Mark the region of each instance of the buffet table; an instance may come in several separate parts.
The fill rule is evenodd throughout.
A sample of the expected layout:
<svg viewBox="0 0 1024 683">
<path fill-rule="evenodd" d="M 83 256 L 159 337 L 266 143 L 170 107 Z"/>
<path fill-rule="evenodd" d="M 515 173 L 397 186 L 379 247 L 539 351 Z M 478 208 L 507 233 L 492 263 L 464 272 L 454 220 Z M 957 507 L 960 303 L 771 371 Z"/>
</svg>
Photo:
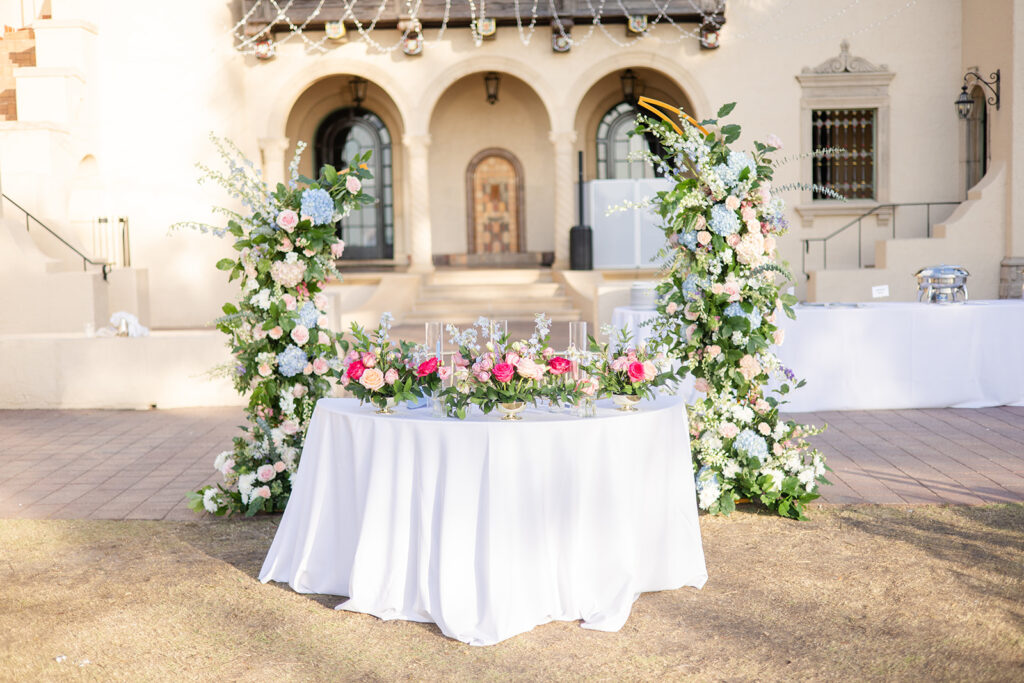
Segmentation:
<svg viewBox="0 0 1024 683">
<path fill-rule="evenodd" d="M 947 305 L 920 303 L 872 303 L 852 305 L 796 306 L 796 321 L 779 316 L 787 337 L 777 352 L 781 362 L 807 381 L 807 385 L 790 396 L 786 412 L 952 407 L 973 408 L 999 405 L 1024 405 L 1024 302 L 1017 300 L 978 301 Z"/>
<path fill-rule="evenodd" d="M 641 592 L 703 586 L 707 577 L 698 525 L 686 419 L 681 398 L 667 396 L 641 403 L 640 413 L 622 413 L 599 401 L 598 416 L 584 419 L 530 408 L 520 422 L 503 422 L 495 415 L 472 414 L 464 421 L 432 417 L 428 411 L 403 409 L 383 417 L 352 399 L 321 399 L 312 418 L 290 500 L 260 574 L 261 581 L 285 581 L 297 592 L 348 596 L 337 608 L 366 613 L 382 618 L 436 623 L 445 635 L 475 645 L 489 645 L 553 620 L 582 620 L 584 627 L 608 631 L 621 629 Z"/>
<path fill-rule="evenodd" d="M 780 361 L 808 384 L 788 395 L 784 412 L 899 409 L 949 407 L 972 408 L 1002 405 L 1024 405 L 1024 302 L 1017 300 L 978 301 L 946 305 L 910 302 L 810 305 L 796 305 L 796 321 L 780 314 L 777 323 L 786 332 L 783 346 L 775 348 Z M 640 323 L 657 315 L 655 310 L 616 308 L 613 324 L 630 324 L 637 340 L 646 339 L 649 329 Z M 692 382 L 685 382 L 680 393 L 689 401 L 701 397 L 692 390 Z"/>
</svg>

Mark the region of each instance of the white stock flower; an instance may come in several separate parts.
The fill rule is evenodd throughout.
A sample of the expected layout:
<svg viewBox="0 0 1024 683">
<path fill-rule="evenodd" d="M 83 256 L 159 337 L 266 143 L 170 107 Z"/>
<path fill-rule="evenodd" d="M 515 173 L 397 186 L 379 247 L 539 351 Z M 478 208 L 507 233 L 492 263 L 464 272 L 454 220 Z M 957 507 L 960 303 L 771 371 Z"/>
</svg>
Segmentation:
<svg viewBox="0 0 1024 683">
<path fill-rule="evenodd" d="M 214 469 L 218 471 L 222 471 L 225 463 L 229 457 L 233 456 L 233 451 L 224 451 L 216 456 L 214 463 Z"/>
<path fill-rule="evenodd" d="M 256 474 L 252 473 L 248 473 L 240 476 L 238 480 L 238 488 L 243 504 L 248 504 L 250 501 L 256 479 Z"/>
<path fill-rule="evenodd" d="M 741 469 L 735 461 L 731 460 L 723 465 L 722 471 L 723 477 L 730 479 L 736 477 L 740 473 Z"/>
<path fill-rule="evenodd" d="M 203 499 L 203 506 L 206 511 L 210 513 L 216 513 L 220 505 L 220 500 L 219 491 L 214 488 L 209 488 L 204 492 Z"/>
</svg>

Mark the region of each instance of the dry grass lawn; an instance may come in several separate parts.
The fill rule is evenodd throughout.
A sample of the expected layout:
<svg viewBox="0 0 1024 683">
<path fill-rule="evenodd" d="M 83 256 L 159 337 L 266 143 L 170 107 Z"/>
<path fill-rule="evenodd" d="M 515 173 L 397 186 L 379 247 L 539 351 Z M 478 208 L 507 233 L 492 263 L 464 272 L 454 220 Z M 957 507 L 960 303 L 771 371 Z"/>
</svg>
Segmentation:
<svg viewBox="0 0 1024 683">
<path fill-rule="evenodd" d="M 1024 505 L 979 507 L 856 507 L 816 509 L 810 522 L 800 523 L 744 511 L 727 518 L 701 518 L 710 579 L 703 591 L 685 589 L 642 596 L 622 632 L 609 634 L 581 629 L 574 623 L 551 623 L 492 647 L 476 648 L 444 638 L 433 625 L 380 621 L 370 616 L 332 610 L 337 597 L 297 595 L 285 586 L 262 585 L 255 579 L 277 524 L 276 518 L 188 523 L 0 520 L 0 680 L 263 680 L 438 679 L 948 680 L 993 681 L 1024 680 Z"/>
</svg>

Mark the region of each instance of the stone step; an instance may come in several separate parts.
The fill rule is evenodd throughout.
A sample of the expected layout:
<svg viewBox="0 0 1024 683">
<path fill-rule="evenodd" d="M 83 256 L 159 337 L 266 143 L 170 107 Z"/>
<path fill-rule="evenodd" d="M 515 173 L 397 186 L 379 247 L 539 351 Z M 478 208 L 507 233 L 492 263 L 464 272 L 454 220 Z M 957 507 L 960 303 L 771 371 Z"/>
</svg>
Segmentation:
<svg viewBox="0 0 1024 683">
<path fill-rule="evenodd" d="M 474 300 L 489 299 L 533 299 L 560 296 L 562 292 L 560 285 L 554 282 L 542 283 L 506 284 L 454 285 L 426 285 L 420 288 L 420 300 L 427 300 L 443 299 L 447 300 L 470 299 Z"/>
<path fill-rule="evenodd" d="M 519 285 L 535 283 L 548 283 L 553 282 L 550 270 L 544 269 L 519 268 L 486 269 L 469 268 L 465 269 L 437 270 L 428 277 L 427 286 L 464 285 L 478 286 L 483 285 Z"/>
</svg>

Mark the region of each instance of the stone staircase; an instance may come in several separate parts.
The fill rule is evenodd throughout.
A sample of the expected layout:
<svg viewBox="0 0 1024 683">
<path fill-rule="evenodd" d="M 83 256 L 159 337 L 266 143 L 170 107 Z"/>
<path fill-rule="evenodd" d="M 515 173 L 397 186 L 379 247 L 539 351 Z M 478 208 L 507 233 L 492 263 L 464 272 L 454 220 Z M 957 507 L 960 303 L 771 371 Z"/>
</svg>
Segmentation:
<svg viewBox="0 0 1024 683">
<path fill-rule="evenodd" d="M 480 316 L 509 321 L 510 325 L 517 323 L 533 323 L 535 314 L 543 312 L 554 322 L 578 321 L 582 316 L 566 295 L 562 285 L 554 281 L 549 269 L 439 269 L 426 279 L 411 310 L 398 321 L 401 325 L 420 325 L 425 322 L 438 321 L 464 326 L 475 322 Z"/>
</svg>

